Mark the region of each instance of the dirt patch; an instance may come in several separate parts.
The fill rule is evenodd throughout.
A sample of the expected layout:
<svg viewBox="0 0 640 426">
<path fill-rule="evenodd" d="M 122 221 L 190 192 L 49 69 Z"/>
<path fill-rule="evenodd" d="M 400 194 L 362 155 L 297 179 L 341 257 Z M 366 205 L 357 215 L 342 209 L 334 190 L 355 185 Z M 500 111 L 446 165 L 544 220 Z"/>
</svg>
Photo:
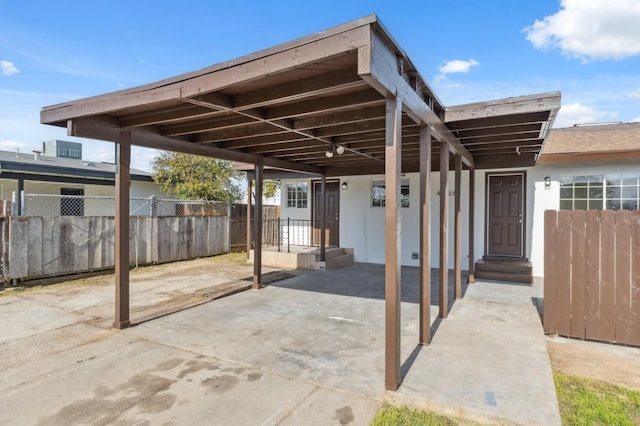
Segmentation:
<svg viewBox="0 0 640 426">
<path fill-rule="evenodd" d="M 553 371 L 601 380 L 613 384 L 633 389 L 640 390 L 640 348 L 625 347 L 603 343 L 585 341 L 556 337 L 547 338 L 547 345 Z"/>
</svg>

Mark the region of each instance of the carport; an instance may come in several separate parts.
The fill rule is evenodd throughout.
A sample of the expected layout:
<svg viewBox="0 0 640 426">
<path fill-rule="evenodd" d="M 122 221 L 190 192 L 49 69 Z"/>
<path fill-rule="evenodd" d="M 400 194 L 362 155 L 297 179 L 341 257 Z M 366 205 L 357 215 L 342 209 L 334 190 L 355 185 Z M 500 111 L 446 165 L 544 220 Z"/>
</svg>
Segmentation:
<svg viewBox="0 0 640 426">
<path fill-rule="evenodd" d="M 455 169 L 454 295 L 461 298 L 461 176 L 468 169 L 470 179 L 469 246 L 473 248 L 474 170 L 481 168 L 525 167 L 534 165 L 561 102 L 558 92 L 445 108 L 375 14 L 313 35 L 194 72 L 130 89 L 43 108 L 41 122 L 67 128 L 69 135 L 116 142 L 116 295 L 114 329 L 129 328 L 129 168 L 132 145 L 206 156 L 253 164 L 256 184 L 254 288 L 261 287 L 261 190 L 266 171 L 319 175 L 323 186 L 327 177 L 384 173 L 386 181 L 385 239 L 385 388 L 396 389 L 400 382 L 400 242 L 402 226 L 400 220 L 401 173 L 420 172 L 420 224 L 404 224 L 420 228 L 420 344 L 430 343 L 429 178 L 431 171 L 440 171 L 440 200 L 439 317 L 447 318 L 448 260 L 448 170 Z M 468 279 L 473 282 L 474 254 L 471 248 Z M 344 148 L 344 154 L 327 157 L 326 152 Z"/>
</svg>

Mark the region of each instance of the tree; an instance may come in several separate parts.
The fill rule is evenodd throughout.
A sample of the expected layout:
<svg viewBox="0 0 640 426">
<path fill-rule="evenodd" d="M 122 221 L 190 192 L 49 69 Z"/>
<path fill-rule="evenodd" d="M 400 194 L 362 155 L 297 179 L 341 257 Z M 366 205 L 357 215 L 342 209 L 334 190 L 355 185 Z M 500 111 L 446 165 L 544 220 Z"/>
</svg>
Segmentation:
<svg viewBox="0 0 640 426">
<path fill-rule="evenodd" d="M 152 161 L 153 180 L 160 186 L 163 192 L 175 195 L 181 199 L 199 199 L 229 202 L 238 202 L 242 197 L 242 191 L 240 183 L 244 178 L 243 173 L 233 170 L 232 162 L 205 157 L 184 154 L 163 152 Z M 265 180 L 263 184 L 263 197 L 274 197 L 279 187 L 279 181 Z"/>
<path fill-rule="evenodd" d="M 165 152 L 156 157 L 152 163 L 154 181 L 158 184 L 165 193 L 173 194 L 182 199 L 199 199 L 229 202 L 236 202 L 240 200 L 242 192 L 238 184 L 241 174 L 237 171 L 233 170 L 231 162 L 222 160 L 185 154 Z"/>
</svg>

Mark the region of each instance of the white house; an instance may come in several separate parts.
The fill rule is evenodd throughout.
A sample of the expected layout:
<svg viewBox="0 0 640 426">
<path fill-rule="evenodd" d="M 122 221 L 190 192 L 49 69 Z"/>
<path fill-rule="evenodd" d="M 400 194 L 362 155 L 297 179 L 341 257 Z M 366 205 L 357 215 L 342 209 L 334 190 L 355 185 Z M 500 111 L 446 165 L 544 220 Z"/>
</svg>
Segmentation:
<svg viewBox="0 0 640 426">
<path fill-rule="evenodd" d="M 36 194 L 58 196 L 49 198 L 42 197 L 37 201 L 29 200 L 35 212 L 40 215 L 56 214 L 71 215 L 113 215 L 113 200 L 102 200 L 98 198 L 87 198 L 83 200 L 74 197 L 80 196 L 89 197 L 114 197 L 115 173 L 115 164 L 82 160 L 82 144 L 57 140 L 43 143 L 43 152 L 36 151 L 32 154 L 6 151 L 0 151 L 0 200 L 12 201 L 14 191 L 18 195 L 16 200 L 20 212 L 22 200 L 19 195 L 23 190 L 25 194 Z M 153 181 L 151 174 L 144 171 L 131 169 L 131 195 L 134 214 L 148 214 L 149 208 L 136 210 L 136 200 L 155 196 L 159 198 L 168 198 Z M 59 196 L 68 196 L 71 198 L 63 198 Z"/>
<path fill-rule="evenodd" d="M 494 255 L 529 259 L 534 276 L 543 276 L 543 214 L 546 209 L 638 209 L 640 205 L 640 123 L 579 126 L 551 130 L 541 155 L 535 166 L 489 170 L 475 170 L 474 259 L 478 263 L 483 257 Z M 344 176 L 327 180 L 328 209 L 327 216 L 329 243 L 353 249 L 355 262 L 384 263 L 385 250 L 384 239 L 384 175 Z M 521 206 L 516 206 L 518 216 L 522 215 L 522 227 L 516 231 L 522 236 L 515 243 L 515 247 L 508 244 L 501 248 L 492 242 L 490 217 L 491 203 L 487 198 L 489 185 L 511 181 L 519 185 Z M 406 173 L 402 179 L 402 265 L 419 266 L 419 236 L 417 229 L 419 218 L 419 173 Z M 320 203 L 315 202 L 320 180 L 301 177 L 282 180 L 281 215 L 283 219 L 312 220 L 320 216 L 315 209 Z M 440 227 L 439 204 L 439 173 L 431 172 L 430 196 L 432 230 Z M 467 196 L 462 196 L 462 235 L 468 234 L 469 205 Z M 434 231 L 431 235 L 431 265 L 438 265 L 439 234 Z M 469 173 L 462 172 L 462 194 L 469 194 Z M 462 239 L 462 259 L 469 259 L 468 239 Z M 454 209 L 449 209 L 449 227 L 454 222 Z M 449 233 L 449 248 L 454 247 L 453 233 Z M 449 254 L 449 268 L 454 268 L 454 257 Z M 449 189 L 449 203 L 453 205 L 453 189 Z M 455 173 L 451 171 L 448 179 L 453 182 Z M 482 271 L 477 269 L 476 276 L 482 276 Z"/>
</svg>

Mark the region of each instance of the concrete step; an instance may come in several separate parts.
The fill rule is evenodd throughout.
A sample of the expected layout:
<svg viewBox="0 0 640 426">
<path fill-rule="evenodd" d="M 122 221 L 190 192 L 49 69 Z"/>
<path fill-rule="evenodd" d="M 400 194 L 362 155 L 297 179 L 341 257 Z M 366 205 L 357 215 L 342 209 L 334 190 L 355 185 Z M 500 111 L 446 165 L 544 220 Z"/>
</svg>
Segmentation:
<svg viewBox="0 0 640 426">
<path fill-rule="evenodd" d="M 531 273 L 519 273 L 507 272 L 475 270 L 475 276 L 477 279 L 481 279 L 501 281 L 514 282 L 532 284 L 533 282 L 533 277 Z"/>
<path fill-rule="evenodd" d="M 488 256 L 475 263 L 475 277 L 481 279 L 526 283 L 533 284 L 532 265 L 527 259 L 519 258 L 492 257 Z"/>
<path fill-rule="evenodd" d="M 340 248 L 334 247 L 332 248 L 327 248 L 325 251 L 325 260 L 327 260 L 344 255 L 346 252 L 344 248 Z M 316 254 L 316 260 L 319 261 L 320 259 L 319 248 Z"/>
<path fill-rule="evenodd" d="M 325 269 L 337 269 L 348 265 L 352 265 L 354 262 L 354 258 L 353 254 L 346 253 L 326 260 L 325 265 Z"/>
<path fill-rule="evenodd" d="M 476 271 L 497 272 L 504 273 L 527 274 L 532 274 L 532 265 L 530 262 L 521 260 L 491 260 L 483 259 L 475 263 L 475 267 Z"/>
</svg>

